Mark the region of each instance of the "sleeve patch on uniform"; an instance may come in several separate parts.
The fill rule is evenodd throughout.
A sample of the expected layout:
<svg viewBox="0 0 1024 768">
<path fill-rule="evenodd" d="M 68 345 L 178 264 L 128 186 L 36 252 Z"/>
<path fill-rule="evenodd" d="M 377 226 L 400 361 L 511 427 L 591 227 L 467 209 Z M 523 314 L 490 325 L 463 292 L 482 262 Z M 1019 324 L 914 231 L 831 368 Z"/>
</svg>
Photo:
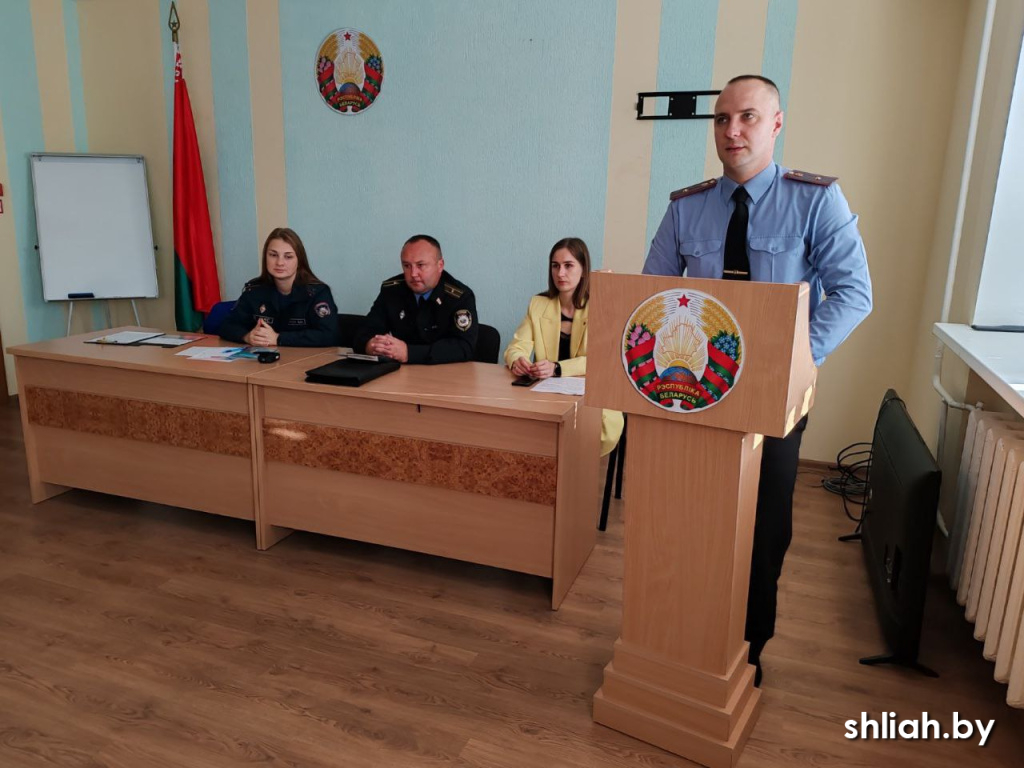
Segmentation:
<svg viewBox="0 0 1024 768">
<path fill-rule="evenodd" d="M 784 174 L 784 178 L 818 185 L 828 187 L 838 179 L 838 177 L 828 176 L 802 171 L 792 170 Z"/>
<path fill-rule="evenodd" d="M 458 329 L 465 332 L 469 330 L 473 322 L 472 313 L 467 309 L 460 309 L 455 314 L 455 324 Z"/>
<path fill-rule="evenodd" d="M 463 290 L 449 283 L 445 283 L 444 288 L 445 293 L 450 295 L 455 298 L 461 298 L 464 292 Z"/>
<path fill-rule="evenodd" d="M 314 310 L 315 313 L 318 317 L 323 318 L 328 317 L 331 313 L 330 306 L 328 302 L 320 302 L 315 305 Z"/>
<path fill-rule="evenodd" d="M 717 178 L 707 180 L 695 185 L 680 189 L 670 193 L 670 201 L 674 201 L 685 197 L 712 189 L 717 185 L 718 180 Z"/>
</svg>

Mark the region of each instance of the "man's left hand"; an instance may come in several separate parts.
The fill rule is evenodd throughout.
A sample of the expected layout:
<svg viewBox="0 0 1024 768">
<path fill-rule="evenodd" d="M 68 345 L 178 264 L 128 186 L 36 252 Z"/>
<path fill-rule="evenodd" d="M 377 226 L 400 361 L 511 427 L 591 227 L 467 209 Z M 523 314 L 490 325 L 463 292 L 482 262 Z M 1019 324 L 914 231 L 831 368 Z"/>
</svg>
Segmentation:
<svg viewBox="0 0 1024 768">
<path fill-rule="evenodd" d="M 383 337 L 380 345 L 378 354 L 382 354 L 401 363 L 408 363 L 408 347 L 405 341 L 389 335 Z"/>
</svg>

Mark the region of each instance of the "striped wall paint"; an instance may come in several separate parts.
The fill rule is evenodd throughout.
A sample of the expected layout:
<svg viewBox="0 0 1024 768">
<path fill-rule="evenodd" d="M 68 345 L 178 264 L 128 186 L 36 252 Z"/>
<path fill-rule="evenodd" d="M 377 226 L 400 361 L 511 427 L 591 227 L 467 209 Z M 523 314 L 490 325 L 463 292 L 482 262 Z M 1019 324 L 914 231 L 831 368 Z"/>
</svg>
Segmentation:
<svg viewBox="0 0 1024 768">
<path fill-rule="evenodd" d="M 31 0 L 33 39 L 36 69 L 36 78 L 39 85 L 39 100 L 44 140 L 44 146 L 36 151 L 65 152 L 74 151 L 74 129 L 71 109 L 70 86 L 66 52 L 66 38 L 63 19 L 61 0 Z"/>
<path fill-rule="evenodd" d="M 71 115 L 72 146 L 50 147 L 46 148 L 81 153 L 88 153 L 88 129 L 86 121 L 79 24 L 77 3 L 72 0 L 60 0 L 60 9 L 63 25 L 64 59 L 67 73 L 68 93 L 68 105 Z M 105 307 L 102 302 L 89 302 L 86 308 L 91 308 L 91 328 L 102 328 L 107 325 Z M 72 322 L 72 333 L 84 328 L 85 323 Z M 44 113 L 44 131 L 46 127 L 46 117 Z"/>
<path fill-rule="evenodd" d="M 257 230 L 257 237 L 264 237 L 275 227 L 288 225 L 285 166 L 283 98 L 278 0 L 247 0 L 247 34 L 250 83 L 257 86 L 250 91 Z"/>
<path fill-rule="evenodd" d="M 9 176 L 5 188 L 5 213 L 14 219 L 17 260 L 20 276 L 28 340 L 33 341 L 62 335 L 64 331 L 59 314 L 42 301 L 42 285 L 37 252 L 34 247 L 37 241 L 30 174 L 29 155 L 45 148 L 35 54 L 30 0 L 8 0 L 3 9 L 3 22 L 0 26 L 0 116 L 4 121 L 5 152 Z"/>
<path fill-rule="evenodd" d="M 221 287 L 223 299 L 232 299 L 240 294 L 246 280 L 258 274 L 261 237 L 256 224 L 255 190 L 247 31 L 247 13 L 245 0 L 218 0 L 209 4 L 211 63 L 216 131 L 218 180 L 222 239 L 220 257 L 224 279 Z"/>
<path fill-rule="evenodd" d="M 719 0 L 673 0 L 662 4 L 657 90 L 711 90 L 712 76 Z M 647 240 L 649 244 L 666 211 L 669 193 L 673 190 L 701 180 L 705 165 L 708 124 L 702 120 L 654 121 L 649 200 L 647 218 Z"/>
<path fill-rule="evenodd" d="M 20 272 L 14 225 L 10 214 L 10 192 L 5 188 L 4 204 L 5 212 L 0 218 L 0 267 L 9 278 L 0 282 L 0 332 L 4 348 L 25 342 L 27 338 Z M 0 179 L 9 179 L 4 131 L 4 106 L 0 102 Z M 0 393 L 5 391 L 9 394 L 17 393 L 14 357 L 5 354 L 6 391 L 0 382 Z"/>
<path fill-rule="evenodd" d="M 718 21 L 714 55 L 713 90 L 721 89 L 731 78 L 741 74 L 761 73 L 767 11 L 769 0 L 719 0 Z M 700 179 L 708 179 L 722 175 L 722 166 L 717 154 L 713 124 L 708 119 L 704 171 Z M 712 111 L 716 98 L 710 96 L 707 100 L 708 112 Z M 736 23 L 735 19 L 742 19 L 742 23 Z"/>
<path fill-rule="evenodd" d="M 154 237 L 157 246 L 156 261 L 160 298 L 137 301 L 141 322 L 162 327 L 173 327 L 173 304 L 170 294 L 172 283 L 170 232 L 171 186 L 169 168 L 169 144 L 161 84 L 165 75 L 161 57 L 162 39 L 168 32 L 157 0 L 94 0 L 78 4 L 84 98 L 90 151 L 95 153 L 138 154 L 146 159 Z M 108 302 L 113 324 L 132 324 L 134 320 L 129 301 Z"/>
<path fill-rule="evenodd" d="M 160 34 L 164 97 L 168 140 L 168 157 L 173 157 L 173 121 L 174 99 L 174 53 L 172 37 L 170 31 L 166 27 L 170 14 L 171 0 L 159 0 L 159 19 L 162 26 Z"/>
<path fill-rule="evenodd" d="M 80 36 L 78 14 L 78 6 L 75 0 L 62 0 L 66 47 L 66 54 L 70 92 L 71 108 L 74 132 L 75 151 L 79 153 L 88 152 L 88 135 L 83 87 Z"/>
<path fill-rule="evenodd" d="M 768 9 L 762 68 L 762 73 L 775 81 L 779 88 L 783 111 L 787 109 L 791 79 L 794 47 L 799 6 L 799 0 L 771 0 Z M 786 131 L 785 124 L 776 142 L 774 158 L 777 163 L 782 162 Z"/>
<path fill-rule="evenodd" d="M 635 108 L 636 92 L 655 89 L 658 65 L 658 45 L 662 0 L 617 0 L 615 55 L 612 84 L 612 108 L 610 116 L 609 166 L 604 227 L 605 234 L 603 260 L 604 268 L 627 273 L 640 271 L 647 249 L 646 232 L 652 146 L 652 123 L 637 120 Z"/>
</svg>

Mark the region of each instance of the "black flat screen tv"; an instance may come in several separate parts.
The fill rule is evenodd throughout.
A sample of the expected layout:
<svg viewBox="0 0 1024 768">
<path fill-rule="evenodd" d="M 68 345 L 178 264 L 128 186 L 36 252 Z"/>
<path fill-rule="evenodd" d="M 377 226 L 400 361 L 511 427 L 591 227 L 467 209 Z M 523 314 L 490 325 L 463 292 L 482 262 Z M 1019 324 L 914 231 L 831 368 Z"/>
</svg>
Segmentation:
<svg viewBox="0 0 1024 768">
<path fill-rule="evenodd" d="M 883 398 L 875 424 L 868 476 L 868 493 L 861 532 L 864 555 L 882 629 L 890 654 L 860 660 L 865 664 L 893 663 L 917 668 L 926 673 L 935 674 L 917 663 L 929 576 L 929 568 L 939 495 L 941 471 L 897 393 L 890 389 Z"/>
</svg>

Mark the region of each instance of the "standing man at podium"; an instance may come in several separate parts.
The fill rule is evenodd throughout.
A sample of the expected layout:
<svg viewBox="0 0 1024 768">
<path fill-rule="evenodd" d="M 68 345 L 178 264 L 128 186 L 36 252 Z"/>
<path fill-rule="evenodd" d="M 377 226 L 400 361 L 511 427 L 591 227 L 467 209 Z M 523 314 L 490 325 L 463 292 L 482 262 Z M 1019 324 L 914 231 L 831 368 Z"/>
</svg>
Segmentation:
<svg viewBox="0 0 1024 768">
<path fill-rule="evenodd" d="M 713 120 L 717 153 L 723 165 L 723 176 L 671 193 L 668 210 L 653 240 L 642 272 L 646 274 L 786 283 L 807 282 L 811 285 L 809 331 L 812 357 L 818 367 L 872 310 L 872 294 L 864 246 L 856 221 L 834 177 L 783 169 L 772 160 L 775 143 L 784 123 L 778 88 L 770 79 L 755 75 L 744 75 L 731 79 L 717 98 Z M 801 439 L 807 420 L 805 416 L 786 438 L 765 437 L 762 453 L 745 634 L 750 646 L 750 663 L 756 666 L 755 685 L 761 683 L 760 653 L 774 633 L 777 599 L 777 584 L 792 534 L 792 505 Z"/>
</svg>

